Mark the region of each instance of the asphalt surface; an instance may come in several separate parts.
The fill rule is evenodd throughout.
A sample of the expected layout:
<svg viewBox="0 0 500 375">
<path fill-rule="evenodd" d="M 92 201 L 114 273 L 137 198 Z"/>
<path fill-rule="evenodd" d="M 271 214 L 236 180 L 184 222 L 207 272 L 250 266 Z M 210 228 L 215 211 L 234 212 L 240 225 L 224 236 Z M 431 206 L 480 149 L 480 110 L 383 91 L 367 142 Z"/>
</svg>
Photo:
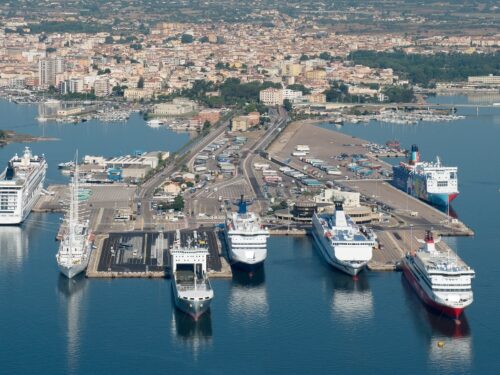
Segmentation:
<svg viewBox="0 0 500 375">
<path fill-rule="evenodd" d="M 249 151 L 242 163 L 243 169 L 243 173 L 249 185 L 252 189 L 256 198 L 260 200 L 264 199 L 265 197 L 255 175 L 252 167 L 253 161 L 256 155 L 260 154 L 260 152 L 265 150 L 269 144 L 275 137 L 279 135 L 278 128 L 283 128 L 286 124 L 288 117 L 287 113 L 284 109 L 280 108 L 278 112 L 278 116 L 274 122 L 262 138 L 254 144 L 254 145 Z"/>
<path fill-rule="evenodd" d="M 149 203 L 153 196 L 155 189 L 164 182 L 166 178 L 174 173 L 178 167 L 175 162 L 170 164 L 160 172 L 155 175 L 143 184 L 140 188 L 138 196 L 136 198 L 138 215 L 143 224 L 143 229 L 152 229 L 153 218 Z M 209 134 L 198 142 L 192 145 L 179 157 L 182 157 L 187 154 L 191 155 L 191 159 L 193 157 L 202 150 L 209 144 L 212 142 L 226 130 L 229 123 L 228 120 L 210 132 Z"/>
<path fill-rule="evenodd" d="M 98 272 L 130 272 L 161 271 L 168 270 L 170 266 L 170 258 L 168 250 L 174 242 L 176 233 L 175 231 L 164 232 L 163 249 L 158 252 L 162 254 L 162 258 L 160 262 L 156 259 L 152 249 L 159 244 L 158 238 L 159 232 L 139 232 L 118 233 L 111 233 L 108 239 L 104 240 L 103 246 L 97 269 Z M 209 251 L 208 264 L 209 270 L 220 271 L 222 267 L 221 261 L 219 255 L 219 250 L 215 231 L 210 228 L 197 230 L 198 239 L 201 246 L 207 246 Z M 189 241 L 193 239 L 193 231 L 184 229 L 181 233 L 181 246 L 187 246 Z"/>
</svg>

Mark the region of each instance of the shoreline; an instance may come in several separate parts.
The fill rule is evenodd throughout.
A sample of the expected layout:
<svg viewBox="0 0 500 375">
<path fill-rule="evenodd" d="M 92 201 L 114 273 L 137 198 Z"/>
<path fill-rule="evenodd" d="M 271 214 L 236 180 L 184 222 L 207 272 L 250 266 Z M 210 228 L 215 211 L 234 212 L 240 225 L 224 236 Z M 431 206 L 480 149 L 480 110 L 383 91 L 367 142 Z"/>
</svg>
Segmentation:
<svg viewBox="0 0 500 375">
<path fill-rule="evenodd" d="M 50 137 L 46 137 L 36 136 L 28 134 L 17 133 L 11 130 L 3 130 L 5 133 L 5 138 L 0 139 L 0 148 L 10 144 L 17 143 L 30 143 L 37 142 L 54 141 L 58 141 L 61 139 Z"/>
</svg>

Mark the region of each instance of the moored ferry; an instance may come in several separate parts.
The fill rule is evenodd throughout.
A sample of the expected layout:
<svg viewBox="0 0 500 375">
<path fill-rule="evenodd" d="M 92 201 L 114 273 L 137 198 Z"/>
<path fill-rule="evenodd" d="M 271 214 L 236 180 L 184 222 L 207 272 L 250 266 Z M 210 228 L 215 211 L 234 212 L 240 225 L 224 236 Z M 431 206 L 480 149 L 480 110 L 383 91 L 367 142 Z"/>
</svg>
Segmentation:
<svg viewBox="0 0 500 375">
<path fill-rule="evenodd" d="M 269 230 L 263 226 L 258 215 L 255 213 L 246 211 L 248 202 L 244 201 L 243 195 L 238 203 L 238 212 L 232 212 L 227 218 L 224 227 L 229 259 L 232 264 L 241 268 L 248 269 L 253 269 L 263 264 L 267 256 L 267 239 L 269 236 Z"/>
<path fill-rule="evenodd" d="M 177 238 L 170 251 L 172 262 L 172 289 L 176 306 L 180 310 L 189 315 L 196 320 L 202 315 L 208 311 L 214 295 L 207 273 L 207 260 L 209 253 L 208 248 L 189 244 L 186 246 L 181 246 L 180 241 L 180 231 L 177 231 L 176 236 Z"/>
<path fill-rule="evenodd" d="M 397 166 L 393 166 L 393 184 L 398 188 L 415 197 L 430 203 L 436 206 L 446 207 L 459 195 L 458 186 L 458 180 L 457 167 L 450 167 L 442 165 L 439 158 L 434 162 L 421 162 L 418 147 L 412 144 L 410 161 L 408 163 L 402 162 Z"/>
<path fill-rule="evenodd" d="M 350 275 L 355 276 L 361 271 L 372 258 L 372 251 L 376 244 L 375 235 L 370 232 L 367 234 L 363 233 L 360 229 L 344 211 L 342 203 L 337 202 L 334 215 L 321 215 L 315 212 L 312 222 L 312 234 L 318 246 L 325 261 L 334 267 Z"/>
<path fill-rule="evenodd" d="M 432 232 L 428 231 L 424 241 L 420 240 L 418 241 L 424 244 L 415 254 L 407 254 L 402 263 L 402 268 L 405 276 L 421 300 L 429 306 L 437 311 L 455 319 L 459 318 L 465 308 L 473 302 L 473 293 L 471 287 L 471 280 L 475 277 L 475 273 L 458 255 L 447 252 L 438 251 L 435 246 L 439 239 L 435 241 Z"/>
<path fill-rule="evenodd" d="M 47 165 L 46 161 L 43 155 L 41 157 L 33 155 L 29 147 L 26 147 L 21 158 L 17 154 L 8 162 L 8 166 L 0 176 L 0 225 L 14 225 L 22 223 L 28 216 L 39 197 L 42 191 L 46 173 Z"/>
</svg>

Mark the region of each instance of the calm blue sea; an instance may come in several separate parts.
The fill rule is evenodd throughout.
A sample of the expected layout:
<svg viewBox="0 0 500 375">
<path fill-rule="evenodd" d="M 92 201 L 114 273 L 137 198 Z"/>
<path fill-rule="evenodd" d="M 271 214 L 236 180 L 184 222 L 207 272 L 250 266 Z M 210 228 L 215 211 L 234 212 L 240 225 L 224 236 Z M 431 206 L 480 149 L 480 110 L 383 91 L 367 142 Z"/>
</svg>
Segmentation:
<svg viewBox="0 0 500 375">
<path fill-rule="evenodd" d="M 263 270 L 251 276 L 237 272 L 231 280 L 213 280 L 216 296 L 210 314 L 196 324 L 174 309 L 169 280 L 67 280 L 59 276 L 55 262 L 57 244 L 54 239 L 59 223 L 59 215 L 33 213 L 22 227 L 0 227 L 0 374 L 23 374 L 240 373 L 244 374 L 271 373 L 423 374 L 494 374 L 500 372 L 500 321 L 495 317 L 500 308 L 500 295 L 495 278 L 498 274 L 500 233 L 497 217 L 500 206 L 500 153 L 497 146 L 500 139 L 500 110 L 471 110 L 468 119 L 450 123 L 432 123 L 413 126 L 380 124 L 343 126 L 343 132 L 381 143 L 397 137 L 405 147 L 417 142 L 424 160 L 439 155 L 444 163 L 459 166 L 461 194 L 453 204 L 457 215 L 477 232 L 474 238 L 451 239 L 452 244 L 478 274 L 474 283 L 475 303 L 467 310 L 461 326 L 426 310 L 399 274 L 364 272 L 356 282 L 326 266 L 309 238 L 270 238 L 268 259 Z M 34 151 L 47 155 L 50 166 L 48 182 L 63 181 L 56 169 L 57 162 L 71 160 L 77 146 L 81 154 L 103 154 L 108 156 L 142 150 L 175 149 L 188 140 L 187 135 L 148 128 L 138 116 L 123 124 L 104 124 L 93 122 L 78 125 L 38 124 L 33 120 L 37 108 L 0 102 L 1 128 L 57 137 L 61 141 L 33 144 Z M 4 162 L 23 145 L 10 145 L 0 150 L 0 164 Z M 435 100 L 467 101 L 462 96 Z M 439 340 L 445 343 L 443 348 L 438 347 Z"/>
</svg>

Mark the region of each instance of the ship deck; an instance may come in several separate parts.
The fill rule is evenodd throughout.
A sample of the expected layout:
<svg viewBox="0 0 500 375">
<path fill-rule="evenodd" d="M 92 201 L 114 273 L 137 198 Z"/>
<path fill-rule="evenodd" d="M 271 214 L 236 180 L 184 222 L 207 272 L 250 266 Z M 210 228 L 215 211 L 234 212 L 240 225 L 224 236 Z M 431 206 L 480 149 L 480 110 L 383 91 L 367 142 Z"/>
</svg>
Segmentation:
<svg viewBox="0 0 500 375">
<path fill-rule="evenodd" d="M 449 252 L 444 250 L 436 254 L 430 254 L 426 252 L 422 251 L 418 251 L 417 254 L 426 267 L 428 271 L 447 272 L 465 272 L 472 271 L 470 267 L 454 252 L 449 249 Z"/>
</svg>

